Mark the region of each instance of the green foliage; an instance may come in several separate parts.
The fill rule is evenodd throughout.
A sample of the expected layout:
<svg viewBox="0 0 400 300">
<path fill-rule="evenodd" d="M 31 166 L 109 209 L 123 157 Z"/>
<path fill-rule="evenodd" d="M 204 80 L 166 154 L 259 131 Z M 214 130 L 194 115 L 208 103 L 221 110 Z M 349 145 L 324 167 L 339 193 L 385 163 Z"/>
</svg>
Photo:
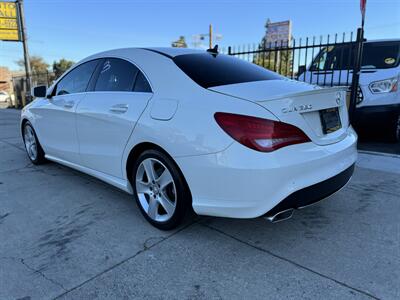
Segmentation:
<svg viewBox="0 0 400 300">
<path fill-rule="evenodd" d="M 269 45 L 265 45 L 263 40 L 258 47 L 261 52 L 254 55 L 252 62 L 265 68 L 276 72 L 282 75 L 287 76 L 291 75 L 292 71 L 293 52 L 290 50 L 284 49 L 288 47 L 284 46 L 282 50 L 272 48 L 269 48 Z"/>
<path fill-rule="evenodd" d="M 30 59 L 31 69 L 33 74 L 42 74 L 47 73 L 49 65 L 44 61 L 42 57 L 38 56 L 31 56 Z M 21 59 L 16 62 L 20 67 L 24 67 L 25 66 L 24 59 Z"/>
<path fill-rule="evenodd" d="M 53 71 L 55 75 L 56 78 L 60 77 L 65 71 L 71 67 L 74 63 L 73 61 L 67 60 L 63 58 L 58 61 L 54 61 L 53 66 Z"/>
</svg>

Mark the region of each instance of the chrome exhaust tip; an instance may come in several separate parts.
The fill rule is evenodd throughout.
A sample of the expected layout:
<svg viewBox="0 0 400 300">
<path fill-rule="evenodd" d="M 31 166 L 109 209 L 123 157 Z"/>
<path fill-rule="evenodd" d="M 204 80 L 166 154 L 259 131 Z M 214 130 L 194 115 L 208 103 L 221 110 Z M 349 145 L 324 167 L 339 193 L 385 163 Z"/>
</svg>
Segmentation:
<svg viewBox="0 0 400 300">
<path fill-rule="evenodd" d="M 294 210 L 293 208 L 285 210 L 284 210 L 273 215 L 263 217 L 267 220 L 273 223 L 275 223 L 289 219 L 292 217 Z"/>
</svg>

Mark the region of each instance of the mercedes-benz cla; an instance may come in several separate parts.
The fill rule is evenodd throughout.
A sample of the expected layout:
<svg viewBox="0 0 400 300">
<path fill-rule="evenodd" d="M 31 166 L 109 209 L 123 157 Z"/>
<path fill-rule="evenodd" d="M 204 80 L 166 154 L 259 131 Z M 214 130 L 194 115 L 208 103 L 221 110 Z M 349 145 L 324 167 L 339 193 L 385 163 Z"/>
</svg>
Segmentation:
<svg viewBox="0 0 400 300">
<path fill-rule="evenodd" d="M 357 136 L 349 124 L 344 89 L 339 87 L 326 89 L 288 79 L 254 64 L 221 54 L 214 50 L 205 51 L 167 48 L 132 48 L 108 51 L 91 56 L 77 63 L 50 87 L 38 86 L 33 91 L 36 99 L 22 110 L 21 131 L 29 158 L 35 165 L 50 160 L 87 173 L 132 194 L 145 218 L 152 224 L 161 229 L 175 228 L 191 208 L 200 215 L 240 218 L 252 218 L 264 216 L 274 221 L 288 218 L 294 210 L 316 202 L 336 192 L 348 182 L 352 174 L 357 155 L 356 146 Z"/>
</svg>

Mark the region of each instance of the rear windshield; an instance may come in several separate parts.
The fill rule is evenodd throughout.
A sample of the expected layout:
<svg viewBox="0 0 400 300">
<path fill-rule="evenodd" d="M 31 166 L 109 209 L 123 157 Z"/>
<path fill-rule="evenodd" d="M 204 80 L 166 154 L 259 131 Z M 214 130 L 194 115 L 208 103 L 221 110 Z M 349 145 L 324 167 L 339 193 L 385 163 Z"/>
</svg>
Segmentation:
<svg viewBox="0 0 400 300">
<path fill-rule="evenodd" d="M 194 81 L 201 86 L 205 88 L 238 83 L 267 80 L 282 79 L 281 76 L 256 65 L 234 57 L 222 54 L 214 55 L 207 53 L 187 54 L 175 56 L 173 59 L 176 65 Z"/>
</svg>

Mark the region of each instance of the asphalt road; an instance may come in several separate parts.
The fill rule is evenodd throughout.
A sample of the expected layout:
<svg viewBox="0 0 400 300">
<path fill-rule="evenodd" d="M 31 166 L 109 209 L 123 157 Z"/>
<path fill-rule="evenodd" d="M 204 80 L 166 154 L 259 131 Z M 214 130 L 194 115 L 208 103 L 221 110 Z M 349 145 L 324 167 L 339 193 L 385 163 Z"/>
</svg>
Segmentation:
<svg viewBox="0 0 400 300">
<path fill-rule="evenodd" d="M 296 212 L 293 219 L 272 225 L 263 219 L 239 220 L 205 217 L 200 217 L 188 222 L 178 230 L 163 232 L 152 227 L 143 219 L 131 196 L 117 190 L 91 177 L 53 163 L 37 167 L 32 165 L 25 154 L 18 127 L 19 112 L 15 110 L 0 110 L 0 299 L 105 299 L 157 298 L 204 299 L 214 298 L 231 299 L 272 299 L 295 298 L 340 299 L 400 299 L 400 157 L 361 154 L 353 179 L 347 187 L 330 198 L 316 205 Z"/>
</svg>

